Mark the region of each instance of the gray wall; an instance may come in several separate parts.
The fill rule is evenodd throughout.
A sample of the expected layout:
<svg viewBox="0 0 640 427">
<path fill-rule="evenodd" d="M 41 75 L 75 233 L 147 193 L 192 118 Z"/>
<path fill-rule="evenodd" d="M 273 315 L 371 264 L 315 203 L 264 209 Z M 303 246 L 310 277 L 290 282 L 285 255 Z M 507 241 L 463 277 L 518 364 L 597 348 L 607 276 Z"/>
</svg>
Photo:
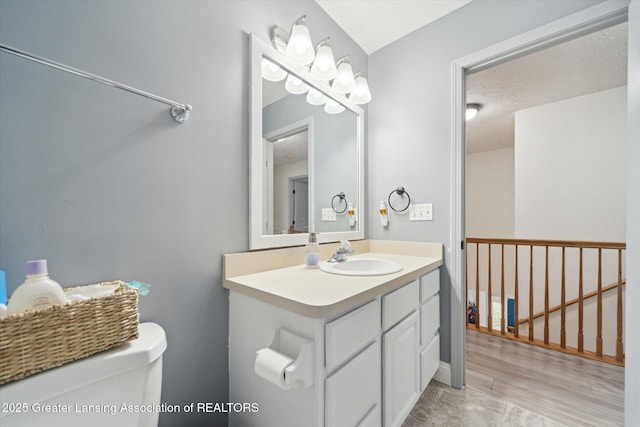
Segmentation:
<svg viewBox="0 0 640 427">
<path fill-rule="evenodd" d="M 625 424 L 630 427 L 636 424 L 640 417 L 640 406 L 636 403 L 640 401 L 640 336 L 637 332 L 637 319 L 631 314 L 640 304 L 640 221 L 640 192 L 638 188 L 640 184 L 640 123 L 640 1 L 631 1 L 629 8 L 628 29 L 629 48 L 628 63 L 629 84 L 628 89 L 628 136 L 629 140 L 628 153 L 627 243 L 627 278 L 626 301 L 625 348 L 626 357 L 625 362 Z"/>
<path fill-rule="evenodd" d="M 173 121 L 164 105 L 0 52 L 0 268 L 7 271 L 9 291 L 13 291 L 24 278 L 24 262 L 29 259 L 48 258 L 51 276 L 65 286 L 113 279 L 140 280 L 153 284 L 151 295 L 140 299 L 141 320 L 158 322 L 167 331 L 168 347 L 164 361 L 163 402 L 174 404 L 197 402 L 228 402 L 228 294 L 221 284 L 221 254 L 248 250 L 248 116 L 249 36 L 251 32 L 267 42 L 271 26 L 278 25 L 288 30 L 292 22 L 306 12 L 314 43 L 330 35 L 336 58 L 349 53 L 355 69 L 366 69 L 367 55 L 312 1 L 15 1 L 1 0 L 0 5 L 0 42 L 194 106 L 191 120 L 182 126 Z M 186 416 L 161 415 L 161 426 L 226 425 L 226 414 L 198 414 Z"/>
<path fill-rule="evenodd" d="M 384 230 L 375 216 L 368 224 L 368 238 L 445 242 L 445 264 L 441 276 L 441 359 L 447 362 L 451 361 L 450 350 L 450 243 L 451 87 L 451 64 L 454 60 L 598 3 L 590 0 L 542 2 L 538 1 L 490 1 L 476 0 L 462 8 L 412 33 L 369 56 L 369 79 L 373 100 L 369 106 L 368 175 L 367 200 L 370 212 L 376 212 L 380 200 L 386 200 L 391 190 L 403 185 L 415 203 L 433 203 L 433 222 L 409 222 L 408 215 L 390 213 L 390 225 Z"/>
</svg>

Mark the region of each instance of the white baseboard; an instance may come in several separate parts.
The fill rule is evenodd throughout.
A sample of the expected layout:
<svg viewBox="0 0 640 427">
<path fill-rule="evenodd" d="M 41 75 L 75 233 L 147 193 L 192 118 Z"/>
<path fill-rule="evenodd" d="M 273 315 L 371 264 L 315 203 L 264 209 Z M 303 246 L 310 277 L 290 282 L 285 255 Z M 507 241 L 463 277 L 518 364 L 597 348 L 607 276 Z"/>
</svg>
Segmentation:
<svg viewBox="0 0 640 427">
<path fill-rule="evenodd" d="M 447 385 L 451 387 L 451 369 L 450 364 L 440 361 L 440 365 L 433 378 L 437 381 Z"/>
</svg>

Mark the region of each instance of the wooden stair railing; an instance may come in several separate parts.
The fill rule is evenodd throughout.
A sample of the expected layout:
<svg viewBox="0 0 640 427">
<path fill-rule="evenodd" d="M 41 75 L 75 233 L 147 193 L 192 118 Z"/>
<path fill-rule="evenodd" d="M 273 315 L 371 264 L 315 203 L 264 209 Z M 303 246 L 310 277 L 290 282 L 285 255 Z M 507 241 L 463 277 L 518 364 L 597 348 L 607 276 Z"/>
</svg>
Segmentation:
<svg viewBox="0 0 640 427">
<path fill-rule="evenodd" d="M 602 294 L 612 290 L 617 289 L 617 282 L 615 282 L 602 288 Z M 594 297 L 598 295 L 598 291 L 596 290 L 583 295 L 583 301 L 587 300 Z M 565 307 L 567 308 L 578 303 L 580 299 L 576 298 L 566 302 Z M 558 305 L 548 309 L 549 314 L 560 310 L 562 306 Z M 544 311 L 537 313 L 533 315 L 533 319 L 535 320 L 545 315 Z M 518 322 L 520 324 L 524 324 L 529 322 L 529 317 L 524 319 L 519 319 Z M 626 285 L 626 280 L 622 280 L 622 286 Z"/>
<path fill-rule="evenodd" d="M 475 276 L 475 325 L 470 325 L 467 318 L 467 327 L 501 336 L 509 336 L 508 332 L 512 332 L 512 338 L 534 344 L 599 360 L 624 366 L 623 335 L 622 331 L 623 313 L 622 286 L 627 284 L 622 276 L 622 253 L 626 248 L 626 242 L 609 242 L 521 239 L 479 238 L 467 237 L 467 271 L 469 271 L 469 251 L 475 243 L 476 255 Z M 603 315 L 602 311 L 603 293 L 617 290 L 616 343 L 615 356 L 603 355 Z M 513 331 L 505 326 L 505 245 L 515 247 L 514 308 Z M 494 330 L 492 323 L 492 266 L 491 253 L 492 245 L 500 246 L 501 261 L 500 296 L 501 315 L 499 332 Z M 527 301 L 528 309 L 528 317 L 519 319 L 519 263 L 518 250 L 521 245 L 529 249 L 529 277 Z M 549 247 L 561 248 L 560 304 L 550 307 L 549 286 Z M 567 288 L 565 248 L 579 248 L 578 298 L 566 301 Z M 596 352 L 586 351 L 584 347 L 584 301 L 596 297 Z M 597 290 L 584 294 L 583 249 L 597 250 Z M 486 318 L 488 323 L 486 328 L 480 326 L 481 313 L 478 301 L 480 297 L 480 245 L 486 245 L 488 249 L 487 272 L 485 287 L 488 297 Z M 617 281 L 607 286 L 602 287 L 602 250 L 617 250 Z M 578 319 L 577 348 L 566 347 L 566 312 L 567 308 L 578 303 Z M 534 281 L 534 248 L 544 248 L 544 283 Z M 560 310 L 560 343 L 552 343 L 549 339 L 549 315 Z M 534 313 L 534 293 L 535 285 L 544 286 L 544 311 Z M 544 340 L 535 339 L 534 320 L 544 317 Z M 528 339 L 519 336 L 519 325 L 528 324 Z M 467 291 L 468 295 L 469 286 L 467 273 Z"/>
</svg>

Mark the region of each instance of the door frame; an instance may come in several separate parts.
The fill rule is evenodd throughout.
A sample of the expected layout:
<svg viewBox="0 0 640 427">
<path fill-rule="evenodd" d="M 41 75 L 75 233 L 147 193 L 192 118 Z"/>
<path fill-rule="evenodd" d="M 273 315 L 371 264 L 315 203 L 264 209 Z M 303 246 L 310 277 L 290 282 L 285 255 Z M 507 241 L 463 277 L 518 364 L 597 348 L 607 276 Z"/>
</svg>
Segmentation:
<svg viewBox="0 0 640 427">
<path fill-rule="evenodd" d="M 465 78 L 468 72 L 481 70 L 586 34 L 626 21 L 629 0 L 604 2 L 481 50 L 452 61 L 451 74 L 452 78 L 451 127 L 451 248 L 451 359 L 450 363 L 451 375 L 451 387 L 462 388 L 465 383 L 466 335 L 466 291 L 464 282 L 465 274 L 465 253 L 463 247 L 465 236 L 465 120 L 466 95 Z"/>
</svg>

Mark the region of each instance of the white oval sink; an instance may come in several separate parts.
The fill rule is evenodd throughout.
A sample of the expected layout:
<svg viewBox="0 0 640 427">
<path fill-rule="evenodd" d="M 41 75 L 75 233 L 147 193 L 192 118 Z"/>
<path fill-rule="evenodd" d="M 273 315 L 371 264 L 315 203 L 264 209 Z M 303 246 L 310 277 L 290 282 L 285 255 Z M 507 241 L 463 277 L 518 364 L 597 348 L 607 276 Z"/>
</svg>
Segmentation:
<svg viewBox="0 0 640 427">
<path fill-rule="evenodd" d="M 403 267 L 399 264 L 388 260 L 373 258 L 352 258 L 342 262 L 322 262 L 319 267 L 323 271 L 334 274 L 354 276 L 371 276 L 391 274 L 401 271 Z"/>
</svg>

